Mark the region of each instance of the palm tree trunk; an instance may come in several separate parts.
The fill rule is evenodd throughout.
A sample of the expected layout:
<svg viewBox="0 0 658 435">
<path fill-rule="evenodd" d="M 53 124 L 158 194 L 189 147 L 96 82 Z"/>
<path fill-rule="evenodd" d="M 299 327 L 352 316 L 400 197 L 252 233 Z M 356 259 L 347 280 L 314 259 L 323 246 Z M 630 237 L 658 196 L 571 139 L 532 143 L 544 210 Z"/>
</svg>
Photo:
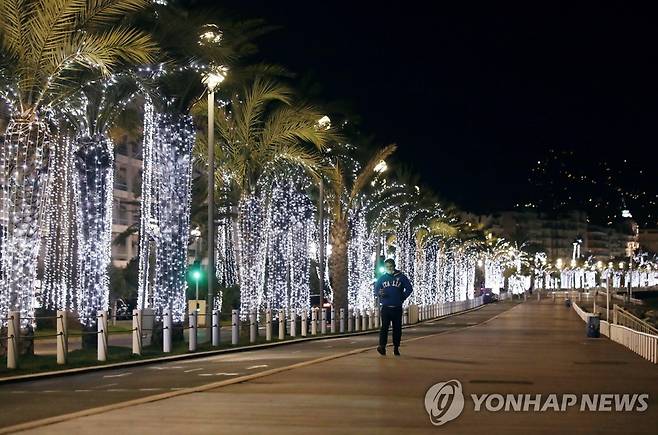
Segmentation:
<svg viewBox="0 0 658 435">
<path fill-rule="evenodd" d="M 112 226 L 113 182 L 113 145 L 106 136 L 99 136 L 78 138 L 75 164 L 76 168 L 76 188 L 78 243 L 77 309 L 82 324 L 91 327 L 95 325 L 97 312 L 108 308 L 109 285 L 108 268 L 110 261 Z"/>
<path fill-rule="evenodd" d="M 70 137 L 62 135 L 54 141 L 50 160 L 48 185 L 44 199 L 44 233 L 43 274 L 41 289 L 41 304 L 43 309 L 52 311 L 71 308 L 75 273 L 74 259 L 75 241 L 75 203 L 73 198 L 75 190 L 73 186 L 73 147 Z"/>
<path fill-rule="evenodd" d="M 240 199 L 238 217 L 238 240 L 239 262 L 240 304 L 240 315 L 243 319 L 253 310 L 259 309 L 264 295 L 264 285 L 266 269 L 266 243 L 265 228 L 266 212 L 263 197 L 253 193 L 247 193 Z"/>
<path fill-rule="evenodd" d="M 330 280 L 333 292 L 333 302 L 337 314 L 342 307 L 347 314 L 348 306 L 348 236 L 349 228 L 347 219 L 342 217 L 338 218 L 335 217 L 332 223 L 330 234 L 330 240 L 332 251 L 329 261 Z"/>
<path fill-rule="evenodd" d="M 40 212 L 47 174 L 48 154 L 50 136 L 46 124 L 37 120 L 22 119 L 17 117 L 10 119 L 0 153 L 0 182 L 2 193 L 0 209 L 1 241 L 1 263 L 2 278 L 0 290 L 0 313 L 16 310 L 20 311 L 22 319 L 32 317 L 32 303 L 37 272 L 37 261 L 40 248 Z"/>
</svg>

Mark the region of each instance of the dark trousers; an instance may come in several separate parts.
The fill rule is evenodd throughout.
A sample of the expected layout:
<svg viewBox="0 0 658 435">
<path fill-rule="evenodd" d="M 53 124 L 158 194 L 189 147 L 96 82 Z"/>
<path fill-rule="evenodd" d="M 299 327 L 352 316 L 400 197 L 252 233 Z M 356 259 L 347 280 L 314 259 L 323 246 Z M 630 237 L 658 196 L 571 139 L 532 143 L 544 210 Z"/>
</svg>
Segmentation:
<svg viewBox="0 0 658 435">
<path fill-rule="evenodd" d="M 382 306 L 380 312 L 382 323 L 380 331 L 379 343 L 381 347 L 386 347 L 389 328 L 389 323 L 393 323 L 393 343 L 395 347 L 399 347 L 400 345 L 402 330 L 402 314 L 403 312 L 402 307 L 396 307 Z"/>
</svg>

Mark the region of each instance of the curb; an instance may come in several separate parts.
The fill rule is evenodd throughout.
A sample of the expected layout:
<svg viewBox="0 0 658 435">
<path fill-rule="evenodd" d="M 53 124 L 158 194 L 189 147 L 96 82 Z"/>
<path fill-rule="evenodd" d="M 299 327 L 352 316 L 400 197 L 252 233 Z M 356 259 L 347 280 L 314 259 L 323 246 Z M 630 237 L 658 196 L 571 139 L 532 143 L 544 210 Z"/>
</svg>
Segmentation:
<svg viewBox="0 0 658 435">
<path fill-rule="evenodd" d="M 328 340 L 379 333 L 379 328 L 371 330 L 331 335 L 323 335 L 301 338 L 290 339 L 278 342 L 249 345 L 232 348 L 214 350 L 151 358 L 140 360 L 68 369 L 6 377 L 0 378 L 0 385 L 41 380 L 57 377 L 63 377 L 99 371 L 139 366 L 156 363 L 176 361 L 199 358 L 207 356 L 212 356 L 230 353 L 237 353 L 307 342 L 311 341 Z M 404 325 L 402 329 L 416 327 L 425 323 L 439 320 L 481 309 L 489 304 L 484 304 L 477 307 L 429 319 L 410 325 Z"/>
</svg>

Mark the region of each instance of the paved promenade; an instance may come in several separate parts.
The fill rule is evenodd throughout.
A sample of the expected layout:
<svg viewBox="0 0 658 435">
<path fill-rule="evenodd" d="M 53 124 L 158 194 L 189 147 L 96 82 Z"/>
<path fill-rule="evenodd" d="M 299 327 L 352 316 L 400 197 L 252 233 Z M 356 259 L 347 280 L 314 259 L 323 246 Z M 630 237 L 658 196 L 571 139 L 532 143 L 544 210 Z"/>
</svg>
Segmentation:
<svg viewBox="0 0 658 435">
<path fill-rule="evenodd" d="M 327 349 L 328 342 L 306 343 L 293 346 L 315 346 L 304 360 L 288 360 L 292 347 L 262 353 L 262 363 L 276 361 L 276 351 L 284 363 L 263 368 L 259 373 L 223 380 L 211 377 L 189 389 L 162 393 L 159 400 L 137 398 L 130 406 L 111 410 L 117 403 L 93 415 L 73 415 L 66 421 L 34 429 L 26 433 L 162 434 L 167 433 L 229 433 L 298 434 L 321 433 L 390 434 L 462 433 L 466 434 L 605 433 L 638 433 L 655 434 L 658 426 L 658 368 L 626 349 L 605 339 L 586 339 L 583 323 L 572 310 L 546 299 L 540 303 L 530 301 L 516 306 L 500 303 L 460 316 L 407 330 L 401 357 L 381 357 L 374 350 L 375 336 L 365 336 L 350 348 Z M 471 394 L 572 394 L 577 395 L 609 393 L 649 393 L 648 408 L 645 412 L 581 412 L 576 405 L 563 412 L 550 410 L 543 412 L 475 412 Z M 440 427 L 432 426 L 424 406 L 425 393 L 434 383 L 457 379 L 463 386 L 465 406 L 460 416 Z M 213 363 L 207 359 L 197 363 L 207 366 Z M 250 355 L 251 364 L 258 355 Z"/>
</svg>

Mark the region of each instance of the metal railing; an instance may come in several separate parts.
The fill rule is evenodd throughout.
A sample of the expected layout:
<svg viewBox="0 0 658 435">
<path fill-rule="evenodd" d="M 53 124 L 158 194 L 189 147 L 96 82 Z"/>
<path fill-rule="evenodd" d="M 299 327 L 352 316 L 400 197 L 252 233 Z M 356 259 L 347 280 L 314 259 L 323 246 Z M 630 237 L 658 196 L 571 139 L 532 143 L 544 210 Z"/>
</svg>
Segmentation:
<svg viewBox="0 0 658 435">
<path fill-rule="evenodd" d="M 630 329 L 644 333 L 654 335 L 658 335 L 658 329 L 655 327 L 635 316 L 631 313 L 614 303 L 613 310 L 613 315 L 614 323 L 618 325 L 624 326 Z"/>
<path fill-rule="evenodd" d="M 639 355 L 655 364 L 658 364 L 658 335 L 647 334 L 621 325 L 614 324 L 610 325 L 609 338 L 613 341 L 621 344 Z"/>
</svg>

